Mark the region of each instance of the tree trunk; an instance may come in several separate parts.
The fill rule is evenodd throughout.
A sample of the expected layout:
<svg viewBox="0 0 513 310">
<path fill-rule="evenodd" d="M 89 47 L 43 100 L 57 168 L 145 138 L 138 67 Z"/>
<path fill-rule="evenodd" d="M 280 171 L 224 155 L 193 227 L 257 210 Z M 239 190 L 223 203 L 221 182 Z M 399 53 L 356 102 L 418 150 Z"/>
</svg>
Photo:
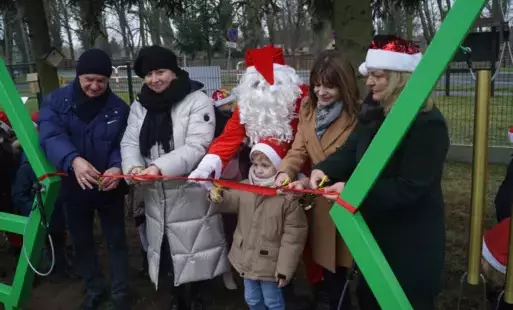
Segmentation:
<svg viewBox="0 0 513 310">
<path fill-rule="evenodd" d="M 4 27 L 4 56 L 7 65 L 12 65 L 13 63 L 13 23 L 12 12 L 8 11 L 4 11 L 3 15 Z"/>
<path fill-rule="evenodd" d="M 442 0 L 437 0 L 437 6 L 439 10 L 440 14 L 441 19 L 444 14 L 444 8 L 443 10 Z"/>
<path fill-rule="evenodd" d="M 426 42 L 428 46 L 432 38 L 429 30 L 427 24 L 426 19 L 424 15 L 423 10 L 420 6 L 418 9 L 419 16 L 420 18 L 423 31 L 423 35 L 426 41 Z"/>
<path fill-rule="evenodd" d="M 428 5 L 428 1 L 424 0 L 423 3 L 427 26 L 428 30 L 429 30 L 429 34 L 431 38 L 433 37 L 435 32 L 435 28 L 434 21 L 431 16 L 431 11 Z"/>
<path fill-rule="evenodd" d="M 129 40 L 127 32 L 127 25 L 126 8 L 124 4 L 122 3 L 118 3 L 113 6 L 118 16 L 119 21 L 119 25 L 121 32 L 123 45 L 123 49 L 126 57 L 130 58 L 132 57 L 131 52 L 129 46 Z"/>
<path fill-rule="evenodd" d="M 94 40 L 94 47 L 104 50 L 110 57 L 112 57 L 112 53 L 109 42 L 107 29 L 106 24 L 106 19 L 104 16 L 100 16 L 101 20 L 101 28 L 99 32 L 96 36 Z"/>
<path fill-rule="evenodd" d="M 269 42 L 270 44 L 274 44 L 275 42 L 275 11 L 266 13 L 266 20 L 267 28 L 269 36 Z"/>
<path fill-rule="evenodd" d="M 261 0 L 254 0 L 246 4 L 246 8 L 245 12 L 246 20 L 245 31 L 243 31 L 244 35 L 245 47 L 248 48 L 255 48 L 259 46 L 262 42 L 262 31 L 261 22 L 260 9 L 262 5 Z"/>
<path fill-rule="evenodd" d="M 43 95 L 47 94 L 55 89 L 59 88 L 59 82 L 57 68 L 50 66 L 44 61 L 40 59 L 40 56 L 48 52 L 51 47 L 51 43 L 47 21 L 44 14 L 40 14 L 44 11 L 44 4 L 42 0 L 17 0 L 21 8 L 25 13 L 25 17 L 29 28 L 29 35 L 32 43 L 33 53 L 36 62 L 36 66 Z"/>
<path fill-rule="evenodd" d="M 59 0 L 59 6 L 64 18 L 64 27 L 66 31 L 67 38 L 70 52 L 70 58 L 75 61 L 75 54 L 73 41 L 71 27 L 69 22 L 70 18 L 69 13 L 68 15 L 68 10 L 64 3 L 64 0 Z"/>
<path fill-rule="evenodd" d="M 167 17 L 164 13 L 161 19 L 162 31 L 163 42 L 164 46 L 168 48 L 172 48 L 174 39 L 174 32 L 171 26 L 171 23 L 169 17 Z"/>
<path fill-rule="evenodd" d="M 153 45 L 162 45 L 160 26 L 160 12 L 159 8 L 156 7 L 156 3 L 153 2 L 155 1 L 151 1 L 150 4 L 150 9 L 149 7 L 150 12 L 156 12 L 158 13 L 148 14 L 144 14 L 146 18 L 145 19 L 150 35 L 151 40 Z"/>
<path fill-rule="evenodd" d="M 406 10 L 406 36 L 408 40 L 412 40 L 413 38 L 413 12 L 409 10 Z"/>
<path fill-rule="evenodd" d="M 16 2 L 16 28 L 15 32 L 16 34 L 14 38 L 17 46 L 20 51 L 22 58 L 22 63 L 30 63 L 30 57 L 29 42 L 28 37 L 23 18 L 24 14 L 22 10 Z"/>
<path fill-rule="evenodd" d="M 333 10 L 333 26 L 335 33 L 336 50 L 343 51 L 356 70 L 364 60 L 368 47 L 372 39 L 373 30 L 372 15 L 371 7 L 369 1 L 355 0 L 348 0 L 344 1 L 334 1 Z M 359 86 L 362 91 L 365 89 L 362 81 Z"/>
<path fill-rule="evenodd" d="M 145 9 L 144 4 L 144 0 L 139 0 L 139 28 L 141 44 L 142 47 L 146 46 L 146 40 L 144 23 Z"/>
<path fill-rule="evenodd" d="M 14 34 L 14 40 L 19 51 L 21 55 L 22 61 L 23 64 L 29 63 L 29 55 L 28 46 L 26 42 L 25 41 L 24 35 L 23 22 L 21 18 L 17 18 L 16 22 L 16 26 Z"/>
<path fill-rule="evenodd" d="M 45 0 L 46 7 L 45 12 L 47 20 L 50 30 L 50 34 L 52 39 L 52 43 L 54 47 L 58 48 L 59 50 L 62 49 L 63 45 L 61 34 L 61 25 L 59 17 L 60 12 L 57 5 L 56 0 Z"/>
</svg>

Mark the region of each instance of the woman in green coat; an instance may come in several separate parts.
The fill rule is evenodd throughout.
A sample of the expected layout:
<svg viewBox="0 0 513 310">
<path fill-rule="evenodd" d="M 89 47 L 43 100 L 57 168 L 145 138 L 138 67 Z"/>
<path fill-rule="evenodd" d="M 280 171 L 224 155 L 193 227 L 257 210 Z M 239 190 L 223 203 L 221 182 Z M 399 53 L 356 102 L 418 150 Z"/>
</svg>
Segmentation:
<svg viewBox="0 0 513 310">
<path fill-rule="evenodd" d="M 434 310 L 434 300 L 441 288 L 445 238 L 444 225 L 444 203 L 441 183 L 445 158 L 449 147 L 448 129 L 444 117 L 430 99 L 426 102 L 359 209 L 393 271 L 415 310 Z M 360 72 L 367 77 L 366 85 L 372 93 L 363 104 L 356 129 L 340 149 L 314 167 L 310 179 L 310 187 L 315 188 L 326 174 L 332 185 L 325 188 L 328 191 L 340 193 L 370 144 L 421 57 L 418 47 L 412 43 L 396 37 L 381 36 L 375 38 L 367 55 L 366 61 L 360 68 Z M 361 280 L 357 292 L 361 310 L 374 310 L 380 308 L 366 282 Z M 337 199 L 333 195 L 327 199 Z"/>
</svg>

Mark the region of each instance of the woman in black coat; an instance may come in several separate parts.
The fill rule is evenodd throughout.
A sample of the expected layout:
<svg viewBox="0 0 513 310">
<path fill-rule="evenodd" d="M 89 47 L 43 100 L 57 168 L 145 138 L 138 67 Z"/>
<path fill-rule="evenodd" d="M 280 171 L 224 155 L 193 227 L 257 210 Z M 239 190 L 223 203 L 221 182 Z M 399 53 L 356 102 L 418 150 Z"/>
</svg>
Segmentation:
<svg viewBox="0 0 513 310">
<path fill-rule="evenodd" d="M 448 129 L 444 117 L 429 98 L 425 103 L 409 130 L 378 178 L 359 209 L 383 253 L 412 305 L 415 310 L 434 310 L 434 298 L 441 289 L 445 239 L 444 224 L 444 203 L 441 183 L 445 158 L 449 147 Z M 356 129 L 345 144 L 336 152 L 314 167 L 311 175 L 310 186 L 316 188 L 320 180 L 327 175 L 332 185 L 325 190 L 340 193 L 344 186 L 367 149 L 407 81 L 416 64 L 420 61 L 420 54 L 407 49 L 416 47 L 410 43 L 399 38 L 387 37 L 378 37 L 373 42 L 365 63 L 359 68 L 363 75 L 368 75 L 366 83 L 371 93 L 363 104 Z M 367 284 L 362 280 L 357 291 L 360 308 L 364 310 L 374 310 L 380 308 Z M 393 45 L 406 47 L 395 51 L 393 55 L 387 50 L 380 48 Z M 404 53 L 402 58 L 395 57 L 399 53 Z M 337 199 L 332 196 L 326 196 L 330 199 Z"/>
</svg>

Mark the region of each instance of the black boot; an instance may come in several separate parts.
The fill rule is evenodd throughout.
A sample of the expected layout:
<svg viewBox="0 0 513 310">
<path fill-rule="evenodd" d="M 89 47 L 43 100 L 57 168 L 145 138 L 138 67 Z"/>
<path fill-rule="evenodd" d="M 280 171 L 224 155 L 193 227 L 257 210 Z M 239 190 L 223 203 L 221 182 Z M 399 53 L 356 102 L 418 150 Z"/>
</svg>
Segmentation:
<svg viewBox="0 0 513 310">
<path fill-rule="evenodd" d="M 138 275 L 141 277 L 148 277 L 148 263 L 147 252 L 145 251 L 141 248 L 141 254 L 142 264 L 139 270 Z"/>
<path fill-rule="evenodd" d="M 128 296 L 124 295 L 126 296 L 121 296 L 114 299 L 114 297 L 112 302 L 113 306 L 113 310 L 129 310 L 131 309 L 131 305 L 129 296 Z"/>
<path fill-rule="evenodd" d="M 80 310 L 95 310 L 99 309 L 102 304 L 106 299 L 106 295 L 107 294 L 104 293 L 100 294 L 87 294 L 80 307 Z"/>
<path fill-rule="evenodd" d="M 326 290 L 324 281 L 321 281 L 313 285 L 314 301 L 314 305 L 313 309 L 318 310 L 328 310 L 330 309 L 329 296 L 327 290 Z"/>
<path fill-rule="evenodd" d="M 172 292 L 171 294 L 171 298 L 169 308 L 169 310 L 190 310 L 187 299 L 185 295 L 185 290 L 181 287 L 175 287 Z"/>
<path fill-rule="evenodd" d="M 204 306 L 203 301 L 199 293 L 195 293 L 191 296 L 190 303 L 190 310 L 204 310 L 205 307 Z"/>
</svg>

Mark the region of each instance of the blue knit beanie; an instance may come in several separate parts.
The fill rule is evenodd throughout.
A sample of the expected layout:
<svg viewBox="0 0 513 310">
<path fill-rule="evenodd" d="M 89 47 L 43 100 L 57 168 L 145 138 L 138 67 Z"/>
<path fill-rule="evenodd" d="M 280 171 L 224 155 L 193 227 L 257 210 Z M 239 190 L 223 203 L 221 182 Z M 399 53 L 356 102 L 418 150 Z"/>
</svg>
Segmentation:
<svg viewBox="0 0 513 310">
<path fill-rule="evenodd" d="M 76 68 L 76 75 L 77 77 L 84 74 L 98 74 L 110 78 L 112 71 L 112 63 L 110 58 L 108 54 L 104 51 L 99 49 L 93 48 L 86 51 L 79 57 L 78 62 Z"/>
</svg>

